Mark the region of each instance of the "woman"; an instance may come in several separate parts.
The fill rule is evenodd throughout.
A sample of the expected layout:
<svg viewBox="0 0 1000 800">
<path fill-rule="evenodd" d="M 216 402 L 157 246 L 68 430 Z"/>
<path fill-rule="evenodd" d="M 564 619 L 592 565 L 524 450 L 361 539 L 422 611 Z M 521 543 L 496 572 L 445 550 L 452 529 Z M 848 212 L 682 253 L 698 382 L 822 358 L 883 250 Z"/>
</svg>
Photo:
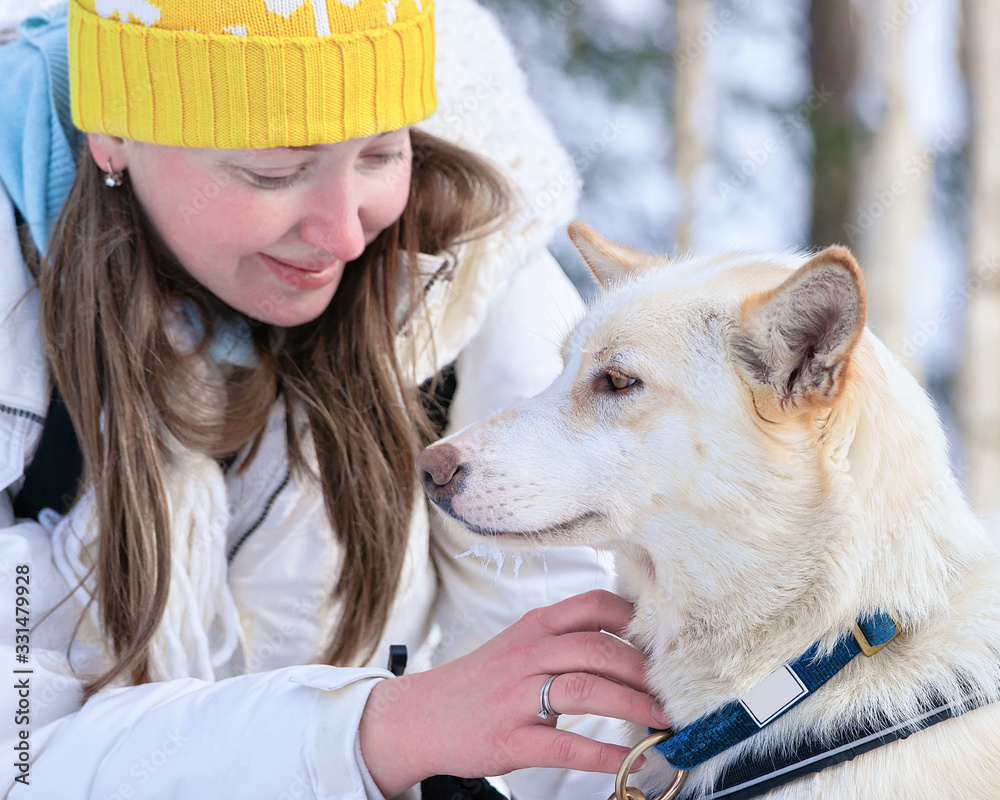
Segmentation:
<svg viewBox="0 0 1000 800">
<path fill-rule="evenodd" d="M 656 726 L 664 722 L 643 686 L 641 656 L 612 636 L 628 622 L 629 604 L 604 592 L 572 597 L 522 617 L 525 611 L 607 582 L 593 555 L 567 550 L 490 575 L 461 553 L 469 547 L 460 533 L 429 519 L 411 465 L 432 429 L 416 388 L 453 363 L 458 385 L 447 413 L 451 429 L 542 388 L 558 371 L 557 342 L 579 301 L 543 247 L 571 201 L 569 164 L 525 98 L 509 51 L 486 14 L 463 0 L 447 0 L 437 12 L 439 111 L 433 116 L 431 3 L 394 2 L 217 4 L 71 1 L 69 14 L 23 26 L 25 40 L 0 53 L 0 75 L 25 95 L 6 123 L 0 174 L 13 208 L 5 213 L 2 328 L 9 357 L 0 368 L 0 486 L 0 547 L 11 597 L 29 597 L 4 640 L 30 684 L 25 720 L 10 729 L 16 756 L 0 784 L 14 796 L 394 797 L 433 774 L 499 774 L 531 766 L 614 772 L 625 750 L 554 729 L 553 713 L 601 714 Z M 14 514 L 47 411 L 52 380 L 73 418 L 85 465 L 81 494 L 64 513 L 47 507 L 33 520 Z M 607 792 L 607 777 L 594 784 L 572 773 L 528 771 L 509 778 L 519 797 Z M 75 126 L 88 133 L 75 179 L 64 96 L 70 93 Z M 390 644 L 408 645 L 408 675 L 390 680 L 383 669 Z M 506 169 L 503 175 L 432 133 L 489 156 Z M 565 726 L 601 736 L 601 722 L 592 717 Z M 34 240 L 16 241 L 15 208 Z M 23 698 L 9 692 L 10 721 Z"/>
</svg>

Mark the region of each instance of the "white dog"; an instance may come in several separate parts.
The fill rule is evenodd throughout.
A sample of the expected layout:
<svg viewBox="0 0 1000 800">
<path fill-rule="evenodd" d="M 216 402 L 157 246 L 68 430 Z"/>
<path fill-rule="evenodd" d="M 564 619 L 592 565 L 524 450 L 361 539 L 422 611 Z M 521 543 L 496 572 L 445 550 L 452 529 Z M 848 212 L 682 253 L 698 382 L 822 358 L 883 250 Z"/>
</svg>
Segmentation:
<svg viewBox="0 0 1000 800">
<path fill-rule="evenodd" d="M 616 246 L 575 222 L 569 234 L 604 290 L 563 346 L 565 372 L 542 394 L 433 445 L 417 460 L 429 494 L 442 510 L 474 533 L 503 546 L 588 544 L 615 552 L 621 593 L 636 603 L 629 639 L 650 657 L 649 680 L 679 731 L 720 709 L 770 724 L 692 768 L 681 797 L 860 798 L 1000 798 L 1000 672 L 1000 557 L 957 487 L 947 462 L 945 440 L 930 401 L 914 379 L 865 328 L 865 300 L 860 271 L 848 251 L 834 246 L 811 257 L 740 255 L 671 261 Z M 799 702 L 814 658 L 853 644 L 855 623 L 888 614 L 899 621 L 899 635 L 877 654 L 857 657 Z M 674 770 L 653 750 L 637 781 L 650 798 L 670 783 Z M 858 757 L 806 775 L 821 760 L 813 751 Z M 863 753 L 880 738 L 897 740 Z M 805 765 L 781 767 L 786 756 Z"/>
</svg>

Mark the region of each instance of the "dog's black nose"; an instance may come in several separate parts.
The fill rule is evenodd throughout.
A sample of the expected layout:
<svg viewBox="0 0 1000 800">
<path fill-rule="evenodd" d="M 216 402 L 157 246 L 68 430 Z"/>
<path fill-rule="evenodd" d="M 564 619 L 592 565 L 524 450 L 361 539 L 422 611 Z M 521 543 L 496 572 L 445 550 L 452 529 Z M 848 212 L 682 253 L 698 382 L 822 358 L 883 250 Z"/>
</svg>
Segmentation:
<svg viewBox="0 0 1000 800">
<path fill-rule="evenodd" d="M 446 507 L 450 506 L 450 499 L 454 495 L 465 472 L 459 450 L 451 444 L 439 444 L 424 449 L 417 457 L 416 464 L 423 487 L 430 498 L 439 505 Z"/>
</svg>

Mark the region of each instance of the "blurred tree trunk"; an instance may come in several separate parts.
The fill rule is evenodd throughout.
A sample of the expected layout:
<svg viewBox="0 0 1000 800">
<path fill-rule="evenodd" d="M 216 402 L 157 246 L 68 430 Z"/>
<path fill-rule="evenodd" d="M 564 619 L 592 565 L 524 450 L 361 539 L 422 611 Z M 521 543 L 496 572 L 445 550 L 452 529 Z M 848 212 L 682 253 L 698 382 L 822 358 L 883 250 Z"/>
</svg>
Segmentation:
<svg viewBox="0 0 1000 800">
<path fill-rule="evenodd" d="M 676 173 L 684 194 L 683 214 L 678 225 L 676 239 L 679 250 L 683 251 L 691 247 L 691 232 L 694 213 L 694 182 L 706 159 L 706 151 L 698 123 L 697 105 L 705 82 L 706 66 L 706 51 L 710 38 L 704 27 L 709 7 L 708 0 L 676 0 L 677 34 L 675 52 L 676 82 L 676 95 L 674 107 L 675 153 Z"/>
<path fill-rule="evenodd" d="M 866 277 L 869 320 L 876 335 L 915 373 L 919 368 L 911 348 L 905 357 L 906 312 L 914 247 L 928 219 L 928 190 L 933 159 L 910 127 L 906 92 L 907 0 L 878 0 L 873 3 L 857 3 L 853 7 L 860 17 L 857 24 L 860 66 L 864 80 L 869 81 L 869 96 L 881 96 L 884 114 L 871 137 L 870 147 L 858 164 L 853 218 L 846 228 Z"/>
<path fill-rule="evenodd" d="M 973 106 L 972 139 L 970 157 L 971 187 L 970 271 L 967 289 L 966 347 L 958 397 L 958 408 L 967 443 L 967 482 L 971 501 L 982 512 L 994 514 L 1000 511 L 1000 146 L 1000 52 L 994 39 L 1000 24 L 1000 5 L 994 0 L 965 0 L 965 30 L 969 80 Z"/>
<path fill-rule="evenodd" d="M 812 228 L 810 238 L 812 246 L 818 248 L 846 241 L 845 225 L 851 221 L 851 178 L 854 173 L 855 141 L 857 123 L 849 106 L 849 97 L 857 79 L 857 32 L 852 28 L 850 6 L 842 0 L 813 0 L 810 6 L 810 26 L 812 33 L 812 45 L 810 50 L 813 91 L 830 92 L 830 99 L 816 110 L 810 119 L 815 146 L 813 163 L 814 171 Z"/>
</svg>

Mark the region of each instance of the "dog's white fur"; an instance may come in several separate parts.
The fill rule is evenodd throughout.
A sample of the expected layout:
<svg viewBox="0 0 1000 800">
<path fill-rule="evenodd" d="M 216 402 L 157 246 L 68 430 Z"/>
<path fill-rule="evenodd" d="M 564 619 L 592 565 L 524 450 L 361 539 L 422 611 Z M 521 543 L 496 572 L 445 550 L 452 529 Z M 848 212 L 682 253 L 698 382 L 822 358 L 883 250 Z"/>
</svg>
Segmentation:
<svg viewBox="0 0 1000 800">
<path fill-rule="evenodd" d="M 864 611 L 891 609 L 902 621 L 903 635 L 872 658 L 858 657 L 818 692 L 752 739 L 693 770 L 688 779 L 707 786 L 730 759 L 747 748 L 768 748 L 807 728 L 820 733 L 877 709 L 902 720 L 931 689 L 957 698 L 959 675 L 993 699 L 1000 696 L 1000 558 L 951 475 L 941 428 L 928 396 L 864 325 L 864 295 L 859 270 L 847 251 L 834 247 L 812 257 L 737 255 L 670 262 L 611 244 L 576 222 L 569 233 L 604 289 L 564 346 L 565 371 L 543 394 L 438 443 L 456 449 L 460 473 L 444 507 L 460 523 L 496 543 L 517 547 L 584 543 L 615 552 L 621 593 L 636 602 L 630 640 L 650 657 L 650 683 L 678 728 L 739 696 L 817 640 L 831 645 Z M 771 798 L 1000 798 L 1000 703 L 982 707 L 770 793 Z M 638 777 L 648 796 L 665 786 L 671 770 L 657 753 Z"/>
</svg>

